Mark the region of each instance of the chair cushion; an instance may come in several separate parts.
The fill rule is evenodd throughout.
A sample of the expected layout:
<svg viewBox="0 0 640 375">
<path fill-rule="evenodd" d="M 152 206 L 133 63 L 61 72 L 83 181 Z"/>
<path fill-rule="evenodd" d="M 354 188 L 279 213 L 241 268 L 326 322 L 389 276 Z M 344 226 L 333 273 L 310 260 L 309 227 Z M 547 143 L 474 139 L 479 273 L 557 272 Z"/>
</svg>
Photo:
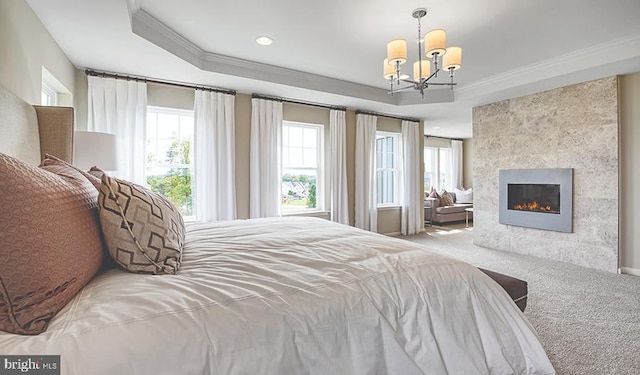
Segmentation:
<svg viewBox="0 0 640 375">
<path fill-rule="evenodd" d="M 456 204 L 454 205 L 453 205 L 441 207 L 436 208 L 436 212 L 439 214 L 449 214 L 460 213 L 464 213 L 466 208 L 471 208 L 474 206 L 470 204 Z"/>
</svg>

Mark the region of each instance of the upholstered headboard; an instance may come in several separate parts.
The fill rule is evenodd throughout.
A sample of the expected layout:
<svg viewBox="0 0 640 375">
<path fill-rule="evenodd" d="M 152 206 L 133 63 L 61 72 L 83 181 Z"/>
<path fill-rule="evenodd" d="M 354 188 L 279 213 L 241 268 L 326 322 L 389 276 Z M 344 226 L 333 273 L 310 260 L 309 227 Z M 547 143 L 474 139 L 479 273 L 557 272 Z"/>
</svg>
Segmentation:
<svg viewBox="0 0 640 375">
<path fill-rule="evenodd" d="M 31 164 L 38 165 L 46 152 L 66 161 L 72 162 L 73 152 L 74 110 L 70 107 L 58 107 L 34 106 L 25 102 L 0 85 L 0 152 L 4 153 Z"/>
</svg>

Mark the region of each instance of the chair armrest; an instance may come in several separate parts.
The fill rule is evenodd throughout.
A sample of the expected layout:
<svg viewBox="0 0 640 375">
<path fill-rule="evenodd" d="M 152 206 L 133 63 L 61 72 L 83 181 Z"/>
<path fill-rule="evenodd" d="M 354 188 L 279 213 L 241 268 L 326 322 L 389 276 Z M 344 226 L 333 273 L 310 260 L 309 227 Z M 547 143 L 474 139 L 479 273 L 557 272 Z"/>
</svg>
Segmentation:
<svg viewBox="0 0 640 375">
<path fill-rule="evenodd" d="M 437 198 L 425 198 L 424 203 L 424 207 L 427 208 L 435 208 L 439 206 L 439 199 Z"/>
<path fill-rule="evenodd" d="M 431 224 L 434 222 L 435 218 L 436 210 L 435 210 L 439 205 L 439 199 L 437 198 L 426 198 L 424 201 L 424 220 L 429 222 Z"/>
</svg>

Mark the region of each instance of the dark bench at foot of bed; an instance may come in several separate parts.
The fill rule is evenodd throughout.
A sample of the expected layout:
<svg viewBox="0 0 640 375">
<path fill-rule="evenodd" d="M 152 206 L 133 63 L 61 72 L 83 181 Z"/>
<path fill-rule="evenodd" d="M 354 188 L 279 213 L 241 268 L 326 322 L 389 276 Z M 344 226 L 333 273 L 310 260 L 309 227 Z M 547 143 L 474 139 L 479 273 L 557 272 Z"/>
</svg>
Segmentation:
<svg viewBox="0 0 640 375">
<path fill-rule="evenodd" d="M 486 274 L 503 287 L 523 313 L 526 307 L 528 291 L 527 282 L 516 278 L 480 268 L 478 269 Z"/>
</svg>

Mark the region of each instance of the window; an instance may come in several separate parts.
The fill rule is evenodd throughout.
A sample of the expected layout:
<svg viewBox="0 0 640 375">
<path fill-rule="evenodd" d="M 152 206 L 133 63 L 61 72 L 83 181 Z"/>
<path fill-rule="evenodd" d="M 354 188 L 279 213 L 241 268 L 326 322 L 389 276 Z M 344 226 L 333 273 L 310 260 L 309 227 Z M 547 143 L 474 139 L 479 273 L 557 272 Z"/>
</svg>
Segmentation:
<svg viewBox="0 0 640 375">
<path fill-rule="evenodd" d="M 323 126 L 319 125 L 284 121 L 282 128 L 282 196 L 281 203 L 282 213 L 286 214 L 309 211 L 323 210 Z"/>
<path fill-rule="evenodd" d="M 452 152 L 451 148 L 439 148 L 439 182 L 440 188 L 449 191 L 453 191 L 452 180 Z"/>
<path fill-rule="evenodd" d="M 429 192 L 432 187 L 438 190 L 444 189 L 451 192 L 453 188 L 451 184 L 452 178 L 452 157 L 451 148 L 425 147 L 424 152 L 424 186 L 425 192 Z"/>
<path fill-rule="evenodd" d="M 45 81 L 43 81 L 41 91 L 41 105 L 46 106 L 58 106 L 58 94 L 56 90 L 49 84 Z"/>
<path fill-rule="evenodd" d="M 399 204 L 399 198 L 398 194 L 399 190 L 398 181 L 399 180 L 398 167 L 399 137 L 397 133 L 376 132 L 376 175 L 377 201 L 378 205 L 395 205 Z"/>
<path fill-rule="evenodd" d="M 433 187 L 434 189 L 437 185 L 436 177 L 437 175 L 438 166 L 436 162 L 438 158 L 437 153 L 437 148 L 425 147 L 424 152 L 424 191 L 429 193 Z"/>
<path fill-rule="evenodd" d="M 46 106 L 73 106 L 73 101 L 71 92 L 52 74 L 43 66 L 41 70 L 42 74 L 41 87 L 41 105 Z"/>
<path fill-rule="evenodd" d="M 151 190 L 165 196 L 175 205 L 186 220 L 191 220 L 195 219 L 193 192 L 193 151 L 194 117 L 193 111 L 168 108 L 154 107 L 149 106 L 147 110 L 146 141 L 146 154 L 145 175 L 146 181 Z"/>
</svg>

